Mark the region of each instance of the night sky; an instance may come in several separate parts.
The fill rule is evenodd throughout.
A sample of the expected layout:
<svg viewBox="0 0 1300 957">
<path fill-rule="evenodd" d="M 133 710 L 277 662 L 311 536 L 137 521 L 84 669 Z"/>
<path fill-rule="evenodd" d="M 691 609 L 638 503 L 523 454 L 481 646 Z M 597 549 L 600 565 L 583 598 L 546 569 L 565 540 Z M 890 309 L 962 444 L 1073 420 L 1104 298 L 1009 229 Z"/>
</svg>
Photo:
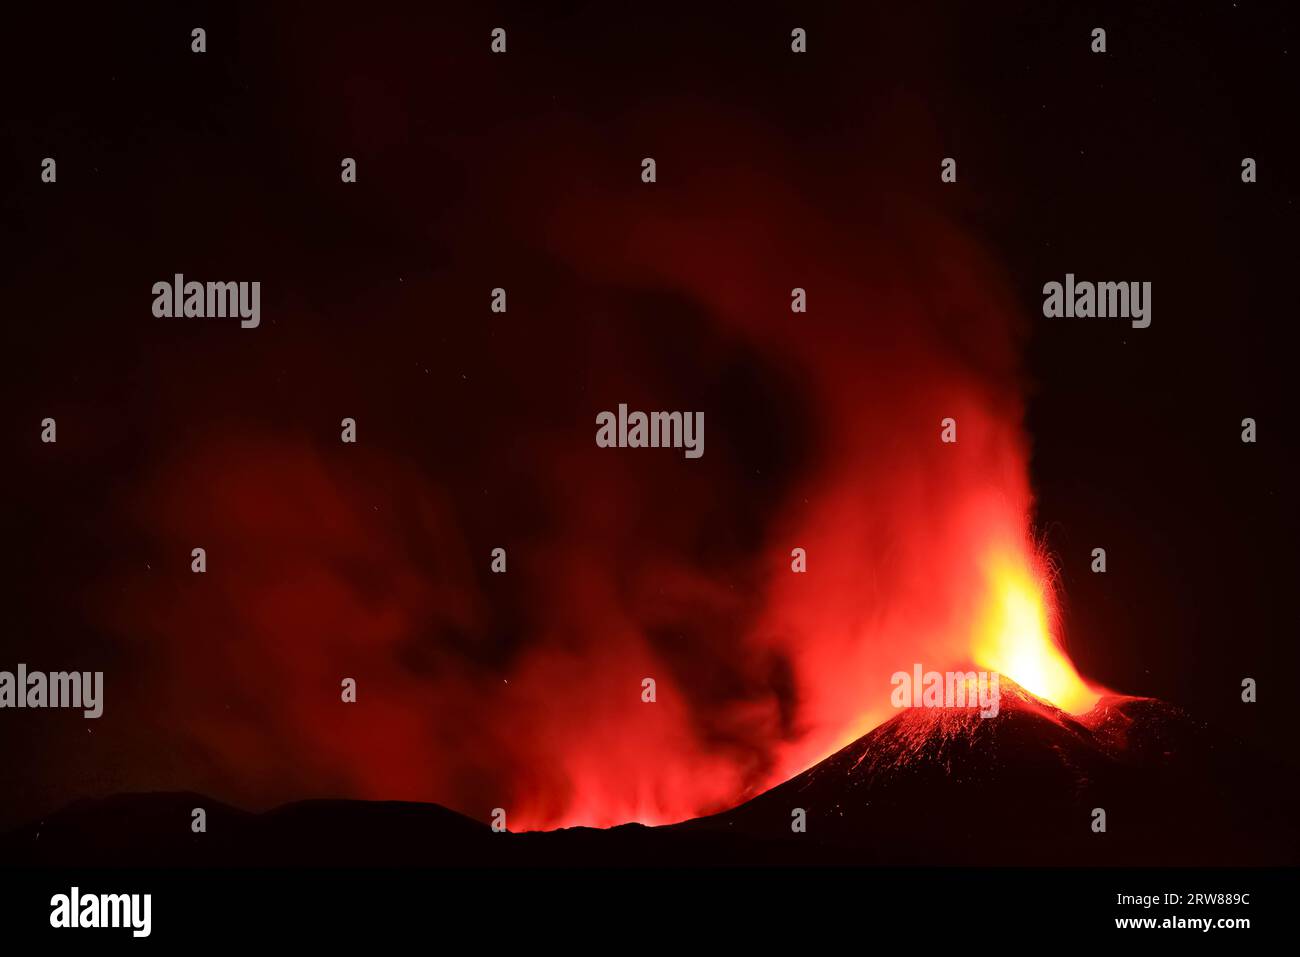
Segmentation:
<svg viewBox="0 0 1300 957">
<path fill-rule="evenodd" d="M 7 609 L 0 668 L 104 670 L 105 714 L 0 711 L 0 827 L 115 790 L 189 789 L 250 808 L 316 795 L 437 801 L 479 818 L 500 804 L 531 825 L 669 820 L 728 806 L 825 754 L 888 694 L 887 673 L 940 645 L 919 636 L 969 605 L 971 558 L 987 512 L 1033 505 L 1029 529 L 1058 565 L 1062 634 L 1078 671 L 1103 689 L 1170 700 L 1206 723 L 1245 797 L 1270 807 L 1295 785 L 1296 561 L 1294 372 L 1298 34 L 1280 3 L 1137 3 L 1059 12 L 1028 2 L 951 11 L 805 10 L 794 4 L 712 15 L 684 6 L 611 11 L 596 4 L 474 6 L 409 14 L 219 4 L 63 15 L 13 11 L 4 38 L 3 186 Z M 596 448 L 594 416 L 623 402 L 637 409 L 704 410 L 706 453 Z M 1152 322 L 1043 319 L 1041 286 L 1065 276 L 1153 283 Z M 178 272 L 194 279 L 262 282 L 261 323 L 153 317 L 151 285 Z M 938 421 L 952 414 L 963 431 L 954 450 L 938 446 Z M 808 581 L 791 584 L 791 547 L 809 549 Z M 638 700 L 643 674 L 659 680 L 659 711 Z M 343 676 L 358 679 L 358 704 L 338 703 Z M 338 441 L 342 417 L 357 419 L 357 445 Z M 488 50 L 494 26 L 509 31 L 506 56 Z M 808 30 L 808 54 L 790 53 L 792 27 Z M 192 547 L 207 548 L 209 572 L 190 573 Z M 1259 681 L 1259 703 L 1240 703 L 1242 678 Z M 794 286 L 808 288 L 808 313 L 790 313 Z M 341 158 L 357 159 L 357 184 L 340 183 Z M 58 444 L 39 441 L 44 416 L 58 420 Z M 1107 53 L 1088 50 L 1094 26 L 1107 28 Z M 190 52 L 192 27 L 207 29 L 207 53 Z M 1088 571 L 1096 546 L 1107 548 L 1107 574 Z M 488 568 L 496 546 L 509 552 L 505 576 Z M 1258 420 L 1258 443 L 1239 440 L 1245 416 Z M 45 156 L 57 158 L 57 184 L 39 180 Z M 488 310 L 496 286 L 508 290 L 508 312 Z M 957 183 L 939 182 L 946 156 L 958 160 Z M 1241 182 L 1245 156 L 1258 160 L 1258 183 Z M 645 156 L 657 159 L 658 182 L 640 182 Z"/>
</svg>

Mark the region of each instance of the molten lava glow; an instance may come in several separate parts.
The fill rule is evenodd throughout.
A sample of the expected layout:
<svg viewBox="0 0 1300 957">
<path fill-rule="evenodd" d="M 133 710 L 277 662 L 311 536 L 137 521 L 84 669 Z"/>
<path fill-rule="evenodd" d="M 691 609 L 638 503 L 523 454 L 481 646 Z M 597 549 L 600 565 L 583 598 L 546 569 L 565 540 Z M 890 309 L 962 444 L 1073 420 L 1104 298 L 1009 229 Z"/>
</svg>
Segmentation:
<svg viewBox="0 0 1300 957">
<path fill-rule="evenodd" d="M 499 238 L 482 224 L 506 221 L 536 289 L 536 320 L 509 326 L 510 348 L 497 348 L 471 323 L 444 330 L 410 318 L 418 288 L 435 301 L 456 272 L 432 272 L 366 307 L 392 311 L 380 334 L 355 341 L 352 323 L 288 322 L 301 338 L 281 340 L 245 371 L 257 384 L 233 406 L 209 351 L 146 365 L 193 434 L 125 491 L 105 537 L 134 543 L 140 555 L 92 590 L 98 625 L 151 670 L 138 675 L 137 739 L 152 740 L 163 712 L 176 765 L 165 779 L 148 762 L 120 780 L 133 789 L 197 790 L 252 808 L 323 795 L 438 802 L 484 822 L 500 806 L 511 830 L 669 822 L 723 810 L 787 780 L 895 716 L 890 677 L 900 671 L 994 670 L 1070 712 L 1096 700 L 1061 650 L 1048 564 L 1036 553 L 1021 371 L 1026 318 L 997 258 L 920 196 L 863 194 L 862 179 L 893 183 L 900 165 L 864 174 L 862 151 L 806 151 L 717 111 L 669 103 L 607 123 L 547 117 L 547 150 L 512 168 L 518 187 L 476 189 L 445 223 L 444 247 L 495 259 Z M 709 449 L 699 463 L 659 448 L 611 452 L 595 444 L 594 414 L 631 395 L 651 409 L 707 409 Z M 648 128 L 707 158 L 648 203 L 607 147 L 611 134 L 638 143 Z M 319 406 L 347 408 L 363 394 L 392 437 L 346 449 L 319 429 Z M 302 403 L 269 420 L 259 398 L 280 384 L 286 366 L 342 392 L 302 392 Z M 166 576 L 149 569 L 148 556 L 187 556 L 196 540 L 222 559 L 220 571 L 198 577 L 173 560 Z M 448 363 L 390 383 L 391 357 L 417 348 Z M 785 299 L 795 282 L 815 289 L 815 322 L 792 321 Z M 437 432 L 407 426 L 413 402 L 437 411 Z M 488 548 L 509 541 L 509 574 L 488 572 Z M 885 110 L 886 136 L 920 141 Z M 358 702 L 340 705 L 342 678 L 358 679 Z M 940 441 L 947 416 L 961 424 L 958 443 Z M 387 206 L 407 211 L 411 197 L 394 190 Z M 538 178 L 584 188 L 536 190 Z M 645 678 L 657 681 L 654 701 L 642 698 Z M 510 140 L 484 140 L 490 159 Z M 467 379 L 460 356 L 479 364 Z"/>
<path fill-rule="evenodd" d="M 1009 552 L 997 552 L 987 563 L 988 599 L 977 621 L 973 636 L 972 655 L 979 668 L 1007 675 L 1034 694 L 1071 713 L 1081 713 L 1090 709 L 1100 696 L 1082 680 L 1053 636 L 1054 604 L 1050 581 L 1041 558 L 1022 559 Z"/>
</svg>

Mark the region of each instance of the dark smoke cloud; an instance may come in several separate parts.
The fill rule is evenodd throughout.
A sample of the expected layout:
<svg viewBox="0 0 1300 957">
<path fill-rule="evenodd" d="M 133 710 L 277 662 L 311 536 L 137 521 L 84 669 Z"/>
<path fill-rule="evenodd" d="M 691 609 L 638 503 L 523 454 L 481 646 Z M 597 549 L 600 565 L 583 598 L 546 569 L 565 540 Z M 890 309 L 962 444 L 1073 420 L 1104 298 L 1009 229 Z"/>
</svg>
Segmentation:
<svg viewBox="0 0 1300 957">
<path fill-rule="evenodd" d="M 209 355 L 194 351 L 168 367 L 159 391 L 184 407 L 185 439 L 124 495 L 117 531 L 179 570 L 112 584 L 104 603 L 122 640 L 139 647 L 171 733 L 204 761 L 175 775 L 246 803 L 325 793 L 439 801 L 477 815 L 506 806 L 513 826 L 667 820 L 724 806 L 813 759 L 881 717 L 893 669 L 962 655 L 953 628 L 977 594 L 980 551 L 996 535 L 1016 533 L 1028 502 L 1015 382 L 1016 322 L 993 264 L 962 234 L 902 193 L 870 208 L 852 199 L 863 167 L 789 149 L 770 133 L 706 106 L 669 104 L 601 122 L 547 115 L 547 141 L 500 191 L 477 192 L 427 228 L 430 261 L 392 263 L 384 285 L 348 302 L 341 281 L 280 293 L 279 317 L 255 347 L 236 339 L 241 373 L 233 390 Z M 618 406 L 705 411 L 706 455 L 696 462 L 669 451 L 605 451 L 594 446 L 595 413 Z M 661 130 L 661 183 L 641 188 L 634 141 Z M 196 543 L 208 549 L 211 572 L 192 577 L 181 561 Z M 336 424 L 344 414 L 358 418 L 360 444 L 341 445 Z M 943 415 L 961 422 L 957 448 L 937 443 Z M 509 313 L 488 313 L 487 289 L 508 287 Z M 789 573 L 793 546 L 808 548 L 812 575 Z M 359 680 L 358 705 L 339 704 L 341 678 Z M 809 314 L 790 313 L 791 287 L 809 289 Z M 488 552 L 506 546 L 509 573 L 490 574 Z M 645 676 L 659 682 L 655 706 L 639 701 Z"/>
<path fill-rule="evenodd" d="M 112 656 L 106 724 L 120 759 L 82 790 L 183 786 L 249 805 L 327 794 L 439 801 L 478 817 L 505 806 L 513 827 L 668 820 L 722 807 L 797 770 L 884 716 L 891 672 L 921 659 L 939 667 L 969 656 L 969 618 L 983 593 L 982 555 L 993 542 L 1020 548 L 1029 508 L 1018 379 L 1019 316 L 980 240 L 939 212 L 938 143 L 920 96 L 884 82 L 892 66 L 880 56 L 809 79 L 757 69 L 761 51 L 711 66 L 716 36 L 695 39 L 702 56 L 659 76 L 653 43 L 624 63 L 615 43 L 569 65 L 521 29 L 507 64 L 459 53 L 461 23 L 440 46 L 379 18 L 343 32 L 322 22 L 268 23 L 252 12 L 226 30 L 241 39 L 232 58 L 203 77 L 206 111 L 152 132 L 104 112 L 118 152 L 151 160 L 117 163 L 101 217 L 53 216 L 88 249 L 115 251 L 111 269 L 86 252 L 69 265 L 111 303 L 133 303 L 170 274 L 263 281 L 263 323 L 257 331 L 155 320 L 86 325 L 76 366 L 38 358 L 47 391 L 27 400 L 66 419 L 61 466 L 96 472 L 32 567 L 49 570 L 67 542 L 81 542 L 76 630 Z M 694 462 L 675 451 L 597 449 L 594 416 L 623 402 L 635 409 L 703 410 L 707 452 Z M 357 156 L 360 182 L 340 188 L 336 159 Z M 938 444 L 943 416 L 959 419 L 959 445 Z M 790 574 L 792 547 L 809 549 L 809 575 Z M 189 574 L 190 548 L 207 548 L 209 573 Z M 341 417 L 357 418 L 359 444 L 339 443 Z M 489 573 L 489 550 L 508 548 L 508 574 Z M 639 183 L 641 157 L 658 159 L 659 183 Z M 358 704 L 339 703 L 341 678 L 358 679 Z M 509 312 L 488 312 L 492 287 L 508 289 Z M 792 287 L 808 289 L 809 313 L 790 313 Z M 658 680 L 657 704 L 639 700 L 645 676 Z"/>
</svg>

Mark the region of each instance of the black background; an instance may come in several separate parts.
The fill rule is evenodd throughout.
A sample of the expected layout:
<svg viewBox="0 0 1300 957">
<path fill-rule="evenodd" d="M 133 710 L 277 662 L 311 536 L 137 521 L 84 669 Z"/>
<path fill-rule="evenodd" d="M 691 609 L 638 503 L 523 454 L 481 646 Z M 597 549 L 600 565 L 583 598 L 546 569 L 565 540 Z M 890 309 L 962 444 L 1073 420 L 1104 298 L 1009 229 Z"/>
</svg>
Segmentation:
<svg viewBox="0 0 1300 957">
<path fill-rule="evenodd" d="M 92 530 L 114 487 L 138 474 L 156 436 L 184 430 L 184 420 L 151 385 L 149 363 L 168 361 L 146 324 L 129 324 L 142 282 L 182 237 L 211 269 L 291 277 L 325 304 L 360 301 L 381 275 L 418 269 L 425 221 L 450 210 L 461 191 L 491 190 L 505 165 L 530 159 L 488 148 L 498 124 L 542 113 L 554 96 L 596 116 L 653 87 L 657 95 L 729 99 L 811 150 L 850 158 L 860 150 L 912 191 L 928 189 L 1002 260 L 1031 323 L 1028 418 L 1038 525 L 1060 562 L 1071 652 L 1080 670 L 1110 688 L 1164 698 L 1191 710 L 1249 758 L 1241 787 L 1269 805 L 1295 789 L 1296 584 L 1293 365 L 1296 241 L 1296 18 L 1284 3 L 1020 4 L 891 9 L 749 5 L 722 10 L 558 4 L 401 11 L 324 5 L 167 5 L 5 13 L 3 71 L 4 417 L 7 480 L 3 661 L 118 654 L 78 611 L 79 589 L 128 544 L 103 540 Z M 0 716 L 0 823 L 10 823 L 80 796 L 86 777 L 65 767 L 71 732 L 20 733 L 10 715 Z M 1149 279 L 1154 286 L 1151 328 L 1041 321 L 1041 284 L 1072 271 L 1081 278 Z M 402 150 L 318 140 L 305 142 L 291 112 L 369 114 L 389 99 L 429 105 L 419 139 Z M 186 406 L 288 419 L 351 385 L 242 389 L 247 342 L 231 335 L 207 346 L 230 387 Z M 934 153 L 904 141 L 867 142 L 849 121 L 855 112 L 912 99 L 925 105 L 961 170 L 957 186 L 939 186 Z M 90 448 L 57 470 L 37 465 L 34 423 L 47 413 L 71 422 L 84 413 Z M 321 308 L 318 346 L 371 359 L 400 338 L 377 318 L 363 339 L 339 308 Z M 380 213 L 361 197 L 321 201 L 337 173 L 335 155 L 357 154 L 368 177 L 377 175 L 366 151 L 389 157 Z M 491 25 L 511 26 L 510 101 L 474 83 Z M 312 48 L 332 67 L 333 88 L 294 89 L 294 62 Z M 422 63 L 445 55 L 468 71 L 462 85 L 422 86 Z M 117 741 L 108 781 L 125 785 L 149 741 Z M 812 52 L 799 64 L 784 56 L 792 23 L 808 28 Z M 190 26 L 203 22 L 211 52 L 198 59 L 188 52 Z M 39 159 L 59 156 L 58 189 L 38 183 Z M 1108 28 L 1108 54 L 1089 53 L 1089 31 Z M 1259 704 L 1240 704 L 1241 678 L 1259 681 Z M 1089 573 L 1089 552 L 1107 548 L 1109 574 Z M 1259 421 L 1258 444 L 1238 440 L 1243 416 Z M 1259 183 L 1240 182 L 1241 157 L 1259 161 Z M 477 153 L 459 165 L 447 159 L 456 142 Z M 546 348 L 545 328 L 514 347 Z M 477 254 L 487 241 L 470 229 L 462 237 Z"/>
</svg>

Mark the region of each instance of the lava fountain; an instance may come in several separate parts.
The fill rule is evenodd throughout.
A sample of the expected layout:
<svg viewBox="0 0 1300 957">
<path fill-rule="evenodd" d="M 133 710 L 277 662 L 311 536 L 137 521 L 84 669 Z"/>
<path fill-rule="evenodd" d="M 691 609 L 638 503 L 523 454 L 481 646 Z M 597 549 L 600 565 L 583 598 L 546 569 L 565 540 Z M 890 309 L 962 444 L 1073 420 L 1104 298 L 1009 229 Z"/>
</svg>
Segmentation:
<svg viewBox="0 0 1300 957">
<path fill-rule="evenodd" d="M 977 617 L 972 637 L 972 658 L 979 668 L 1007 675 L 1033 694 L 1048 700 L 1063 710 L 1076 714 L 1090 710 L 1101 694 L 1083 681 L 1052 633 L 1058 621 L 1050 566 L 1043 554 L 1030 551 L 1026 557 L 1009 550 L 996 550 L 986 560 L 987 599 Z"/>
</svg>

